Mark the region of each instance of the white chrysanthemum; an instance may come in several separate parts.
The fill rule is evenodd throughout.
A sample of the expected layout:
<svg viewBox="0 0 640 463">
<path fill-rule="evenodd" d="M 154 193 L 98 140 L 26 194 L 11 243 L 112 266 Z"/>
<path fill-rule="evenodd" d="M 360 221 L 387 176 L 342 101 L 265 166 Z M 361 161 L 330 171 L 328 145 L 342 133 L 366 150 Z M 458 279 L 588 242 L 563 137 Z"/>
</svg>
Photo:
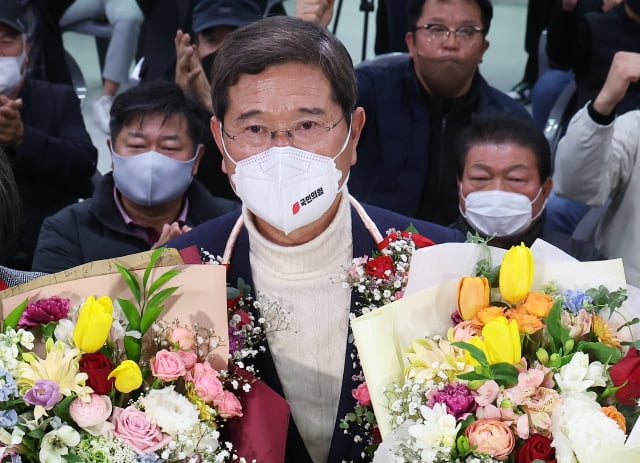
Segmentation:
<svg viewBox="0 0 640 463">
<path fill-rule="evenodd" d="M 588 354 L 581 352 L 576 352 L 569 363 L 561 367 L 560 372 L 554 375 L 555 380 L 560 390 L 562 395 L 587 392 L 587 389 L 598 386 L 602 387 L 606 386 L 606 380 L 604 376 L 604 369 L 602 363 L 596 361 L 589 364 L 589 359 Z"/>
<path fill-rule="evenodd" d="M 460 425 L 456 423 L 456 418 L 448 414 L 445 404 L 436 403 L 433 408 L 422 405 L 420 409 L 424 419 L 424 423 L 412 425 L 408 430 L 409 435 L 416 440 L 416 445 L 424 452 L 440 452 L 444 449 L 451 449 L 455 444 L 456 436 Z"/>
<path fill-rule="evenodd" d="M 605 443 L 613 445 L 623 445 L 625 441 L 625 435 L 616 422 L 605 415 L 596 401 L 585 394 L 579 393 L 564 397 L 561 405 L 555 407 L 552 416 L 551 430 L 553 437 L 552 445 L 556 450 L 556 459 L 558 463 L 588 463 L 595 452 Z"/>
<path fill-rule="evenodd" d="M 151 390 L 146 396 L 140 399 L 140 404 L 145 408 L 145 413 L 151 422 L 160 427 L 162 431 L 172 436 L 189 431 L 199 423 L 199 413 L 195 405 L 190 402 L 186 397 L 174 391 L 174 386 L 169 386 L 162 389 Z"/>
</svg>

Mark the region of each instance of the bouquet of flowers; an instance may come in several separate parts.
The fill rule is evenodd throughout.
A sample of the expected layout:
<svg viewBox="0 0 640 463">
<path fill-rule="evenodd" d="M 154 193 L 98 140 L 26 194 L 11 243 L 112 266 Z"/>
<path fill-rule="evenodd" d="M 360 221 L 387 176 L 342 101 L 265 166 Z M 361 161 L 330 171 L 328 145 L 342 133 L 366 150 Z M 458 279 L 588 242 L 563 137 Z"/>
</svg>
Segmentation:
<svg viewBox="0 0 640 463">
<path fill-rule="evenodd" d="M 50 297 L 32 301 L 26 300 L 5 318 L 0 343 L 0 461 L 57 463 L 66 462 L 208 462 L 243 461 L 224 432 L 227 421 L 244 414 L 238 396 L 252 388 L 252 378 L 236 372 L 236 365 L 249 366 L 248 361 L 260 352 L 259 343 L 263 331 L 256 320 L 249 316 L 242 318 L 231 316 L 229 325 L 220 333 L 199 324 L 189 325 L 178 320 L 161 319 L 165 304 L 179 288 L 165 286 L 181 272 L 173 268 L 152 281 L 152 270 L 162 250 L 154 252 L 141 279 L 123 266 L 118 268 L 132 295 L 133 299 L 88 296 L 81 302 L 58 297 Z M 220 347 L 226 352 L 231 346 L 230 362 L 220 363 Z"/>
<path fill-rule="evenodd" d="M 378 422 L 384 434 L 373 461 L 470 462 L 559 462 L 640 461 L 640 444 L 628 436 L 637 418 L 640 393 L 638 342 L 634 326 L 639 319 L 631 317 L 626 302 L 626 289 L 608 288 L 604 285 L 576 288 L 571 274 L 545 285 L 534 285 L 534 265 L 531 250 L 520 245 L 505 253 L 500 269 L 493 269 L 489 259 L 481 259 L 475 272 L 437 285 L 357 319 L 352 323 Z M 370 359 L 376 355 L 376 366 Z M 396 346 L 390 349 L 387 341 Z"/>
<path fill-rule="evenodd" d="M 378 245 L 372 256 L 365 256 L 354 258 L 351 265 L 341 277 L 341 284 L 352 289 L 357 299 L 356 303 L 359 307 L 359 314 L 366 314 L 402 298 L 408 279 L 412 256 L 415 250 L 433 245 L 433 241 L 419 234 L 413 226 L 404 231 L 388 230 L 386 236 Z M 343 418 L 340 425 L 343 430 L 352 434 L 356 440 L 362 440 L 366 443 L 365 451 L 372 456 L 381 439 L 364 375 L 360 372 L 353 380 L 359 383 L 352 393 L 357 402 L 355 409 Z M 357 352 L 353 353 L 354 362 L 358 361 Z"/>
</svg>

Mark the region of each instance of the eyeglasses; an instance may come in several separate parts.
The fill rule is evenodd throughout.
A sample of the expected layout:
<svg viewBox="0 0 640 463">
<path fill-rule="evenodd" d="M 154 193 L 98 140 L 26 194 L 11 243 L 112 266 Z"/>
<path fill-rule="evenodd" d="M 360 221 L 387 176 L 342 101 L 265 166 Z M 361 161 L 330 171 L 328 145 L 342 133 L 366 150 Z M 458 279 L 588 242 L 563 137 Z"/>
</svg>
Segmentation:
<svg viewBox="0 0 640 463">
<path fill-rule="evenodd" d="M 320 119 L 307 119 L 296 121 L 288 129 L 275 130 L 271 130 L 267 127 L 254 124 L 241 127 L 239 133 L 235 134 L 231 134 L 222 127 L 222 133 L 227 137 L 237 143 L 238 149 L 243 151 L 246 154 L 256 154 L 266 150 L 271 147 L 277 134 L 284 133 L 290 140 L 291 145 L 301 149 L 307 149 L 316 147 L 323 142 L 325 136 L 345 119 L 344 114 L 338 121 L 332 124 L 328 124 Z"/>
<path fill-rule="evenodd" d="M 446 26 L 441 24 L 425 24 L 420 26 L 416 26 L 415 30 L 424 30 L 426 33 L 428 41 L 444 41 L 448 39 L 450 34 L 453 33 L 455 38 L 461 42 L 469 42 L 475 37 L 477 33 L 483 33 L 483 29 L 477 26 L 471 25 L 465 25 L 461 26 L 456 29 L 450 29 Z"/>
</svg>

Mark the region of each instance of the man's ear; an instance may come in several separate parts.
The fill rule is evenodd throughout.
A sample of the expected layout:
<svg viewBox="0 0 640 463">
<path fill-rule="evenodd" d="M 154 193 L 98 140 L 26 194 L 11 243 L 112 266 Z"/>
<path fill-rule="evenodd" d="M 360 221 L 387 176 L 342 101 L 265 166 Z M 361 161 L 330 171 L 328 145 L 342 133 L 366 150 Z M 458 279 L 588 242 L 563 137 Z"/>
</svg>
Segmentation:
<svg viewBox="0 0 640 463">
<path fill-rule="evenodd" d="M 407 32 L 405 35 L 405 41 L 409 53 L 412 58 L 415 58 L 414 53 L 416 43 L 415 38 L 414 32 Z"/>
<path fill-rule="evenodd" d="M 110 137 L 106 138 L 106 144 L 109 150 L 110 155 L 113 151 L 112 146 L 112 141 Z M 112 156 L 110 156 L 111 160 L 111 169 L 113 172 L 113 163 Z"/>
<path fill-rule="evenodd" d="M 212 116 L 210 120 L 210 130 L 221 155 L 221 169 L 223 173 L 228 174 L 226 166 L 225 161 L 224 147 L 222 141 L 222 133 L 220 120 L 216 116 Z"/>
<path fill-rule="evenodd" d="M 192 174 L 194 177 L 197 173 L 199 168 L 199 165 L 204 155 L 205 151 L 204 145 L 202 144 L 198 144 L 196 150 L 196 157 L 192 170 Z"/>
<path fill-rule="evenodd" d="M 552 177 L 549 177 L 541 186 L 542 191 L 541 192 L 542 199 L 545 200 L 548 198 L 551 193 L 553 189 L 553 184 Z"/>
<path fill-rule="evenodd" d="M 480 58 L 479 63 L 482 63 L 483 61 L 483 57 L 490 45 L 490 43 L 488 40 L 484 39 L 482 48 L 483 46 L 482 54 Z"/>
<path fill-rule="evenodd" d="M 352 112 L 351 121 L 351 141 L 353 149 L 351 162 L 351 166 L 355 164 L 357 160 L 357 145 L 363 130 L 366 120 L 366 116 L 364 108 L 358 107 Z"/>
</svg>

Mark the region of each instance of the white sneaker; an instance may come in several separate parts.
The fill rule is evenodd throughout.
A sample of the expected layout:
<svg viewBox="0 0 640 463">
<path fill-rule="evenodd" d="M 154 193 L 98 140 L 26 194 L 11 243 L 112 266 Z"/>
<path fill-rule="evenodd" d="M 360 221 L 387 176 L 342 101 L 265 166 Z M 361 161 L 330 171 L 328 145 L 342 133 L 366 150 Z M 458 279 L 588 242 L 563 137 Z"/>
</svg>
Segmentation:
<svg viewBox="0 0 640 463">
<path fill-rule="evenodd" d="M 113 101 L 114 97 L 110 95 L 103 94 L 93 102 L 93 117 L 96 124 L 99 129 L 107 135 L 109 135 L 110 131 L 109 125 L 110 119 L 110 111 Z"/>
</svg>

